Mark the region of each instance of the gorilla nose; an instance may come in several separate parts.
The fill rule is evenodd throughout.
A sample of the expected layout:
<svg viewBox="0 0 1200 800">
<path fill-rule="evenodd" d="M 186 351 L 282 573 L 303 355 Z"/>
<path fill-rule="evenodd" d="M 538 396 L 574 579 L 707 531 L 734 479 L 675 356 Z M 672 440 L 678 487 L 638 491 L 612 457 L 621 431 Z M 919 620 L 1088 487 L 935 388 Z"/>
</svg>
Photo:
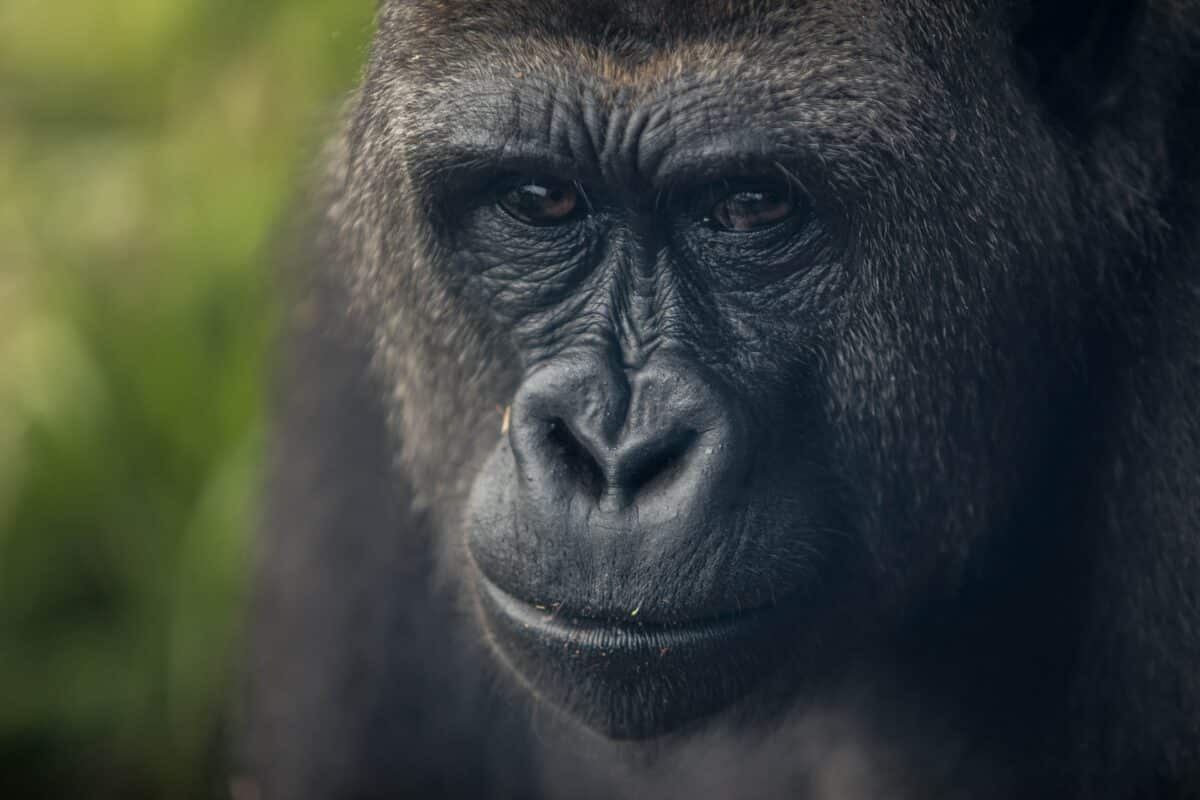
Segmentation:
<svg viewBox="0 0 1200 800">
<path fill-rule="evenodd" d="M 652 494 L 655 488 L 665 487 L 683 473 L 699 433 L 682 419 L 671 418 L 666 429 L 624 431 L 611 441 L 592 415 L 567 412 L 551 416 L 546 430 L 547 445 L 538 455 L 552 459 L 554 463 L 544 465 L 547 470 L 559 470 L 567 480 L 574 481 L 581 492 L 599 501 L 610 500 L 629 506 L 640 494 Z"/>
<path fill-rule="evenodd" d="M 642 524 L 659 517 L 689 516 L 697 504 L 714 502 L 719 484 L 728 477 L 735 462 L 737 427 L 710 379 L 700 374 L 695 365 L 664 361 L 631 374 L 607 364 L 584 359 L 546 368 L 527 379 L 514 401 L 511 443 L 522 485 L 537 497 L 527 498 L 537 506 L 554 497 L 594 510 L 618 512 L 635 506 Z"/>
</svg>

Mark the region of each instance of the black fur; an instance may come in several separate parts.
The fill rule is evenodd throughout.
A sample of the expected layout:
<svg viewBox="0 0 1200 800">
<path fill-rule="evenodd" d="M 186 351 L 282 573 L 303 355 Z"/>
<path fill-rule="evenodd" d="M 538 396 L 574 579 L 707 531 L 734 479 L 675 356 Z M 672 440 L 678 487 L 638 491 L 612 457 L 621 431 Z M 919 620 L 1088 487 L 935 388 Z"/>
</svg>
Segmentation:
<svg viewBox="0 0 1200 800">
<path fill-rule="evenodd" d="M 255 773 L 266 798 L 515 797 L 1200 797 L 1200 55 L 1200 6 L 1190 0 L 1036 2 L 547 0 L 382 2 L 372 60 L 335 154 L 312 252 L 315 266 L 293 320 L 293 359 L 283 386 L 254 620 L 250 731 Z M 739 174 L 784 176 L 799 212 L 780 227 L 739 239 L 700 219 Z M 528 178 L 566 173 L 590 212 L 561 226 L 523 227 L 492 205 L 512 163 Z M 598 634 L 596 650 L 566 656 L 534 606 Z M 675 634 L 749 609 L 759 614 L 716 647 Z M 633 432 L 683 456 L 633 471 Z M 487 601 L 492 583 L 517 596 L 535 636 Z M 593 447 L 588 426 L 617 415 L 626 432 Z M 659 654 L 621 644 L 625 635 L 672 644 Z"/>
</svg>

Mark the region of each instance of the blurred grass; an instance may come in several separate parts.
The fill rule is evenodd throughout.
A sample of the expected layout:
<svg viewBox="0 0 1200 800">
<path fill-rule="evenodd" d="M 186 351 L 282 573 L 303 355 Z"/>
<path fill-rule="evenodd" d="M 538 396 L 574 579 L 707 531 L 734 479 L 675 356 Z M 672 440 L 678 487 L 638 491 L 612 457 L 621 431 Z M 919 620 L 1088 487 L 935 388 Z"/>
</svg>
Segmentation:
<svg viewBox="0 0 1200 800">
<path fill-rule="evenodd" d="M 273 294 L 271 247 L 363 58 L 374 6 L 373 0 L 63 0 L 0 0 L 0 797 L 224 797 L 220 764 L 223 700 L 231 685 L 263 446 L 263 394 L 278 306 Z"/>
</svg>

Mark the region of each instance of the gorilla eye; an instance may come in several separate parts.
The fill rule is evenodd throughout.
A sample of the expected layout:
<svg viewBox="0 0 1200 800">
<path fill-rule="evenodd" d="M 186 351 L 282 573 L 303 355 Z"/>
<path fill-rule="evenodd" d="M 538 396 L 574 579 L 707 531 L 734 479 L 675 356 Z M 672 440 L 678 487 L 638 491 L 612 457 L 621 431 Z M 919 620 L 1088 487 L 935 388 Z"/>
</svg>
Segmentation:
<svg viewBox="0 0 1200 800">
<path fill-rule="evenodd" d="M 572 219 L 579 206 L 579 190 L 570 183 L 548 179 L 535 179 L 525 181 L 502 192 L 497 201 L 499 206 L 514 219 L 529 225 L 545 226 L 558 224 Z"/>
<path fill-rule="evenodd" d="M 709 214 L 710 222 L 722 229 L 737 232 L 745 232 L 769 226 L 788 218 L 795 212 L 795 204 L 789 191 L 785 188 L 755 188 L 747 190 L 739 190 L 720 199 L 712 208 Z"/>
</svg>

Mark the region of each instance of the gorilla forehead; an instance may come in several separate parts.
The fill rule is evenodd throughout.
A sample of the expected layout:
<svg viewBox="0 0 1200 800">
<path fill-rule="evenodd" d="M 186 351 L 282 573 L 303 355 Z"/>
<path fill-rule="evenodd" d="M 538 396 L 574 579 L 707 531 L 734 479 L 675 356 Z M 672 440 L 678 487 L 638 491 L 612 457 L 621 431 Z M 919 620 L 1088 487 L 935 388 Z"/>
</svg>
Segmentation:
<svg viewBox="0 0 1200 800">
<path fill-rule="evenodd" d="M 809 81 L 790 84 L 775 83 L 769 75 L 729 72 L 719 76 L 684 71 L 625 86 L 604 79 L 603 65 L 580 64 L 536 72 L 518 63 L 483 67 L 458 84 L 458 91 L 432 96 L 407 118 L 428 120 L 433 123 L 404 126 L 413 165 L 441 179 L 440 171 L 448 166 L 526 157 L 552 163 L 557 159 L 573 171 L 612 172 L 604 178 L 647 184 L 645 188 L 669 186 L 686 170 L 688 178 L 718 177 L 731 160 L 746 159 L 745 167 L 759 167 L 787 154 L 820 158 L 823 172 L 836 179 L 839 166 L 859 174 L 872 156 L 894 158 L 903 154 L 922 113 L 900 80 L 874 81 L 869 76 L 813 72 Z"/>
<path fill-rule="evenodd" d="M 820 178 L 840 183 L 841 192 L 877 177 L 884 162 L 927 157 L 964 109 L 905 47 L 875 35 L 869 22 L 843 12 L 817 11 L 809 33 L 800 32 L 766 43 L 759 38 L 691 39 L 638 61 L 624 58 L 619 47 L 583 47 L 576 41 L 538 35 L 495 38 L 453 52 L 471 54 L 448 62 L 441 41 L 453 35 L 472 37 L 481 31 L 453 33 L 446 27 L 430 30 L 401 26 L 390 46 L 375 54 L 376 86 L 390 95 L 394 126 L 390 138 L 404 153 L 414 177 L 445 186 L 445 168 L 523 157 L 569 165 L 572 171 L 590 170 L 640 189 L 670 184 L 682 168 L 693 178 L 711 177 L 704 170 L 723 171 L 736 158 L 771 162 L 791 156 L 819 161 Z M 774 54 L 762 59 L 764 47 Z"/>
</svg>

